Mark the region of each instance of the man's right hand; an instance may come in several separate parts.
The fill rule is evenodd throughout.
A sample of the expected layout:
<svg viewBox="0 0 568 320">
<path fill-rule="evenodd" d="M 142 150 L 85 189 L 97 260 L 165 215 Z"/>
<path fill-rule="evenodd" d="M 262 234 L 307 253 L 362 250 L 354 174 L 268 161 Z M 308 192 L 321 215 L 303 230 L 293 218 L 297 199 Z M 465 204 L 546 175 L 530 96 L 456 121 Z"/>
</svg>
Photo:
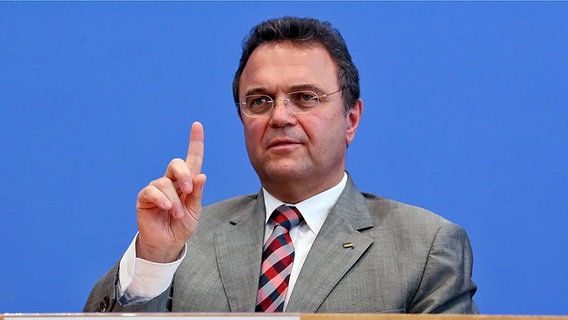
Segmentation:
<svg viewBox="0 0 568 320">
<path fill-rule="evenodd" d="M 136 253 L 137 257 L 153 262 L 164 263 L 172 262 L 178 259 L 186 241 L 190 238 L 196 229 L 202 206 L 203 187 L 207 178 L 201 172 L 204 150 L 204 130 L 200 123 L 196 122 L 192 125 L 189 145 L 186 159 L 175 159 L 171 161 L 167 168 L 165 176 L 153 181 L 140 192 L 137 199 L 137 217 L 139 233 L 136 243 Z"/>
</svg>

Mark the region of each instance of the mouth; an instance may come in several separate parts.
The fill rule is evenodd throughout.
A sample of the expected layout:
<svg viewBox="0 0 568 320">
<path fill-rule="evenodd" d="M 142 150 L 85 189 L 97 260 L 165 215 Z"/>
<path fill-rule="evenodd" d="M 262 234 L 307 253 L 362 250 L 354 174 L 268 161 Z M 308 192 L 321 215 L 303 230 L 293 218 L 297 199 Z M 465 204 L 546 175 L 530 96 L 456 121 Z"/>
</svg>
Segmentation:
<svg viewBox="0 0 568 320">
<path fill-rule="evenodd" d="M 276 139 L 272 141 L 268 144 L 268 149 L 276 149 L 293 147 L 301 145 L 301 143 L 297 141 L 290 139 Z"/>
</svg>

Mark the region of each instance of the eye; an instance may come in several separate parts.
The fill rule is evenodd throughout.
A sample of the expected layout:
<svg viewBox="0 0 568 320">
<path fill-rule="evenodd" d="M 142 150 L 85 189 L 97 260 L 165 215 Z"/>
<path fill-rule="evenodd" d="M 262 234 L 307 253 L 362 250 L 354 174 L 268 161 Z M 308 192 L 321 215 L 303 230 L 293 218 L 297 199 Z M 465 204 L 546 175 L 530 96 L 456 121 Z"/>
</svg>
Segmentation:
<svg viewBox="0 0 568 320">
<path fill-rule="evenodd" d="M 256 96 L 254 97 L 250 97 L 251 101 L 250 99 L 249 103 L 251 107 L 257 106 L 261 106 L 267 103 L 268 99 L 266 96 Z"/>
<path fill-rule="evenodd" d="M 247 108 L 252 108 L 256 109 L 260 107 L 265 107 L 270 104 L 271 100 L 270 97 L 263 95 L 252 95 L 250 96 L 246 96 L 245 99 L 245 104 Z"/>
<path fill-rule="evenodd" d="M 294 92 L 289 94 L 290 100 L 294 102 L 297 105 L 301 107 L 308 108 L 313 107 L 317 105 L 319 101 L 319 97 L 316 93 L 309 91 L 303 91 L 299 92 Z"/>
<path fill-rule="evenodd" d="M 311 92 L 300 92 L 301 97 L 300 97 L 302 101 L 310 101 L 317 100 L 318 98 L 318 97 L 315 93 Z"/>
</svg>

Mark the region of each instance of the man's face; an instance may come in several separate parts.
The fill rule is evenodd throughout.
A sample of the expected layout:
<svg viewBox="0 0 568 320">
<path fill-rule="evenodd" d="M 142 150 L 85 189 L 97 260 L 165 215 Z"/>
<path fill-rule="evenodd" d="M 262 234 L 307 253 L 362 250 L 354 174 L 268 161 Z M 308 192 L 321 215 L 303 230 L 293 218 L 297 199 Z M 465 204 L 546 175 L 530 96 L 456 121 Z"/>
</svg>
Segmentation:
<svg viewBox="0 0 568 320">
<path fill-rule="evenodd" d="M 294 114 L 286 107 L 281 99 L 285 99 L 287 94 L 294 91 L 310 90 L 320 95 L 340 90 L 337 78 L 337 66 L 323 46 L 296 46 L 289 43 L 281 43 L 260 46 L 251 55 L 241 76 L 239 96 L 241 100 L 248 94 L 264 94 L 278 100 L 273 109 L 263 116 L 252 118 L 242 115 L 247 150 L 251 162 L 265 188 L 282 201 L 296 203 L 332 187 L 339 182 L 345 169 L 346 146 L 353 140 L 362 110 L 362 103 L 360 100 L 345 117 L 341 93 L 334 94 L 323 99 L 319 106 L 307 113 Z"/>
</svg>

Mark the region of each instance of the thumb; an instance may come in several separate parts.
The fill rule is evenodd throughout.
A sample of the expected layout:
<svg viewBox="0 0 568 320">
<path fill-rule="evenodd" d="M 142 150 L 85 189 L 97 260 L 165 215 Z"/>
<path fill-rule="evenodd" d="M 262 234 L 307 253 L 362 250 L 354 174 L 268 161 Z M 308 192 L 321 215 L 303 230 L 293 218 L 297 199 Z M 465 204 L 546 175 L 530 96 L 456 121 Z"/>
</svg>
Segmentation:
<svg viewBox="0 0 568 320">
<path fill-rule="evenodd" d="M 201 212 L 202 204 L 203 191 L 204 185 L 206 181 L 206 175 L 201 173 L 193 177 L 193 191 L 185 197 L 185 205 L 191 216 L 192 214 L 197 221 Z"/>
</svg>

